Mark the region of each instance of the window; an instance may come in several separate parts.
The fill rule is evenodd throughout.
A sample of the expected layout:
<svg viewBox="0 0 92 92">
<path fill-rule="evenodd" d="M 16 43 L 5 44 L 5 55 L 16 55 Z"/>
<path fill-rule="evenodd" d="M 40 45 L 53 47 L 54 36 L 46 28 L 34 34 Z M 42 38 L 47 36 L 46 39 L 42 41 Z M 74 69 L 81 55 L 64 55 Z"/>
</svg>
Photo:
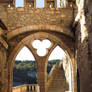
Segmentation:
<svg viewBox="0 0 92 92">
<path fill-rule="evenodd" d="M 41 41 L 39 40 L 34 40 L 33 44 L 32 44 L 35 49 L 37 49 L 37 54 L 40 56 L 45 56 L 47 54 L 48 50 L 46 49 L 50 48 L 51 44 L 51 42 L 47 39 Z"/>
<path fill-rule="evenodd" d="M 37 64 L 35 59 L 33 55 L 29 49 L 25 46 L 20 50 L 20 51 L 17 56 L 15 60 L 13 71 L 13 87 L 26 84 L 36 84 L 37 82 Z"/>
<path fill-rule="evenodd" d="M 36 0 L 36 8 L 44 8 L 44 0 Z"/>
<path fill-rule="evenodd" d="M 57 0 L 57 8 L 60 8 L 60 0 Z"/>
<path fill-rule="evenodd" d="M 24 7 L 24 0 L 16 0 L 16 7 Z"/>
</svg>

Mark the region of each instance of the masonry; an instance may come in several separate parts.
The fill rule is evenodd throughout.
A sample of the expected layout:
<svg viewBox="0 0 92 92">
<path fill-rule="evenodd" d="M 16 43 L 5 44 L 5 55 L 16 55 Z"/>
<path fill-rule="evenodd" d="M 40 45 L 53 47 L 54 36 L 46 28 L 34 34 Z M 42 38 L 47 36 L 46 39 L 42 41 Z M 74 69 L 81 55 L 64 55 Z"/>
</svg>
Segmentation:
<svg viewBox="0 0 92 92">
<path fill-rule="evenodd" d="M 45 0 L 44 7 L 45 8 L 36 8 L 36 0 L 24 0 L 24 6 L 22 7 L 16 7 L 16 0 L 0 0 L 0 92 L 13 92 L 12 88 L 13 76 L 12 77 L 13 71 L 13 65 L 16 57 L 19 52 L 23 47 L 23 46 L 27 46 L 32 53 L 36 60 L 37 64 L 38 85 L 40 86 L 40 92 L 51 92 L 57 90 L 60 92 L 70 91 L 71 92 L 91 92 L 92 86 L 92 68 L 91 70 L 92 66 L 91 59 L 92 53 L 91 29 L 91 8 L 90 10 L 91 4 L 90 6 L 91 1 L 89 0 L 86 1 L 82 0 L 71 0 L 67 0 L 66 5 L 61 8 L 57 8 L 57 0 Z M 47 75 L 46 72 L 47 68 L 48 58 L 56 46 L 60 46 L 64 51 L 66 55 L 66 59 L 64 59 L 64 63 L 62 65 L 64 66 L 55 67 L 52 72 L 50 80 L 45 79 Z M 52 43 L 51 47 L 47 49 L 47 53 L 45 56 L 41 57 L 37 54 L 37 50 L 34 48 L 32 46 L 33 41 L 38 40 L 42 41 L 44 40 L 47 39 Z M 71 76 L 71 88 L 65 86 L 69 86 L 68 78 L 70 74 Z M 58 84 L 57 89 L 54 89 L 55 83 Z M 70 65 L 70 68 L 71 74 L 68 70 L 68 66 Z M 61 84 L 57 83 L 59 80 L 63 82 L 59 83 Z M 56 80 L 54 80 L 53 76 L 55 76 Z"/>
</svg>

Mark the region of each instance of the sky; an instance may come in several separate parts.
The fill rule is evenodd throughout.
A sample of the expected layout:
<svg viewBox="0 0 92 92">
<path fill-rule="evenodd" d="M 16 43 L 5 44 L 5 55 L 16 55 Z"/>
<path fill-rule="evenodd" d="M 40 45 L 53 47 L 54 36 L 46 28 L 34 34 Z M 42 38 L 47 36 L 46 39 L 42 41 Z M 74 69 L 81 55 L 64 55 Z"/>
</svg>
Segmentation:
<svg viewBox="0 0 92 92">
<path fill-rule="evenodd" d="M 39 56 L 45 56 L 47 54 L 48 50 L 48 47 L 49 49 L 52 45 L 52 43 L 48 40 L 46 39 L 42 41 L 38 40 L 34 40 L 33 44 L 32 42 L 32 47 L 35 49 L 37 49 L 36 52 L 38 55 Z M 25 46 L 20 50 L 20 51 L 17 56 L 16 59 L 17 60 L 23 60 L 21 61 L 26 60 L 35 60 L 34 56 L 33 55 L 29 49 Z M 49 60 L 58 59 L 62 59 L 64 56 L 64 52 L 58 45 L 52 52 L 49 58 Z"/>
<path fill-rule="evenodd" d="M 18 54 L 16 58 L 16 60 L 35 60 L 34 57 L 27 47 L 24 46 Z M 50 56 L 49 59 L 49 60 L 58 59 L 62 59 L 64 56 L 64 52 L 58 45 L 53 51 Z M 37 51 L 37 54 L 41 56 L 47 55 L 46 54 L 46 45 L 48 47 L 50 44 L 50 42 L 45 43 L 47 42 L 43 42 L 43 44 L 39 45 L 40 42 L 38 40 L 38 44 L 37 41 L 34 45 L 34 47 L 39 47 Z M 39 8 L 43 8 L 44 6 L 44 0 L 36 0 L 36 7 Z M 16 7 L 20 7 L 19 6 L 23 7 L 24 3 L 24 1 L 22 0 L 16 0 Z M 59 0 L 57 0 L 57 5 L 59 8 Z"/>
<path fill-rule="evenodd" d="M 44 6 L 44 1 L 46 0 L 36 0 L 36 4 L 37 6 L 35 7 L 39 8 L 43 8 Z M 57 5 L 59 8 L 59 0 L 57 0 Z"/>
<path fill-rule="evenodd" d="M 21 61 L 26 60 L 35 60 L 34 57 L 30 51 L 25 45 L 18 54 L 16 58 L 16 60 L 23 60 Z M 58 59 L 62 59 L 64 57 L 64 53 L 62 49 L 58 46 L 53 50 L 53 51 L 50 56 L 49 59 L 49 60 Z M 40 53 L 41 53 L 41 52 L 40 51 Z"/>
<path fill-rule="evenodd" d="M 44 6 L 44 1 L 46 0 L 36 0 L 36 7 L 39 8 L 43 8 Z M 20 6 L 23 7 L 24 5 L 24 0 L 16 0 L 16 7 Z M 57 0 L 57 7 L 59 7 L 59 0 Z"/>
</svg>

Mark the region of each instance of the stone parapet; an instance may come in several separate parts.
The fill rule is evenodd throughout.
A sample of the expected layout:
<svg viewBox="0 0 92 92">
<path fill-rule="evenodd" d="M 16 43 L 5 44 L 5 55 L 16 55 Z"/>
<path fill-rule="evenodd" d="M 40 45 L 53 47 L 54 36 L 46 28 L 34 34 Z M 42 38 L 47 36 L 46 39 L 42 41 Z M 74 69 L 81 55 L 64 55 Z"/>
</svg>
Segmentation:
<svg viewBox="0 0 92 92">
<path fill-rule="evenodd" d="M 39 85 L 37 84 L 27 84 L 25 85 L 13 87 L 13 92 L 40 92 L 39 89 Z"/>
<path fill-rule="evenodd" d="M 42 9 L 38 8 L 34 9 L 36 8 L 14 8 L 10 7 L 12 8 L 7 8 L 7 17 L 6 21 L 9 23 L 6 23 L 9 31 L 14 29 L 17 28 L 29 25 L 34 25 L 43 24 L 47 25 L 45 24 L 52 25 L 58 25 L 60 27 L 70 28 L 71 24 L 73 20 L 73 9 L 71 8 L 56 8 L 58 9 L 52 8 L 47 8 L 49 9 L 45 8 L 40 8 Z"/>
</svg>

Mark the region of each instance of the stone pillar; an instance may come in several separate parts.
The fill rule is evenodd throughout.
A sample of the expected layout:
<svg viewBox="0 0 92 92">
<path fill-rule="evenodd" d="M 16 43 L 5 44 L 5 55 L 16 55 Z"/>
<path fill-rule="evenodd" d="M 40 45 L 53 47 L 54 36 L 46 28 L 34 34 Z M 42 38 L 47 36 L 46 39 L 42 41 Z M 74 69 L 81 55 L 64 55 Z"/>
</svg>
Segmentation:
<svg viewBox="0 0 92 92">
<path fill-rule="evenodd" d="M 24 7 L 26 7 L 26 3 L 27 5 L 26 1 L 27 0 L 24 0 Z"/>
<path fill-rule="evenodd" d="M 10 70 L 11 69 L 11 71 L 8 71 L 8 92 L 12 92 L 13 82 L 13 71 L 10 66 L 8 64 L 8 70 Z M 10 68 L 10 69 L 9 69 L 9 68 Z"/>
<path fill-rule="evenodd" d="M 78 27 L 77 25 L 76 36 L 76 50 L 77 64 L 79 72 L 79 74 L 80 80 L 79 78 L 80 82 L 79 80 L 80 84 L 80 92 L 91 92 L 92 90 L 90 90 L 90 79 L 89 74 L 90 76 L 89 61 L 89 53 L 88 55 L 89 51 L 89 47 L 88 36 L 88 34 L 89 36 L 87 27 L 86 23 L 87 25 L 85 18 L 86 18 L 85 13 L 85 0 L 78 0 L 76 1 L 77 3 L 78 11 L 77 16 L 75 20 L 75 21 L 79 22 Z"/>
<path fill-rule="evenodd" d="M 36 8 L 36 0 L 34 0 L 34 8 Z"/>
<path fill-rule="evenodd" d="M 77 61 L 77 66 L 79 71 L 80 79 L 80 92 L 91 92 L 87 90 L 89 90 L 89 80 L 90 82 L 89 77 L 89 67 L 88 54 L 88 38 L 85 38 L 83 42 L 81 42 L 81 35 L 79 25 L 77 31 L 78 31 L 76 35 L 77 36 L 78 36 L 77 40 L 76 41 L 77 47 L 76 51 Z"/>
<path fill-rule="evenodd" d="M 55 8 L 57 8 L 57 0 L 55 0 Z"/>
<path fill-rule="evenodd" d="M 0 92 L 7 92 L 7 85 L 8 87 L 7 83 L 8 85 L 7 78 L 5 76 L 6 62 L 6 50 L 1 44 L 0 42 Z"/>
<path fill-rule="evenodd" d="M 92 90 L 92 1 L 90 0 L 86 0 L 85 3 L 85 10 L 86 20 L 88 33 L 88 53 L 89 67 L 89 78 L 90 82 L 89 87 L 90 87 L 88 92 L 91 92 Z"/>
<path fill-rule="evenodd" d="M 32 8 L 36 8 L 36 0 L 26 0 L 25 2 L 27 7 Z"/>
<path fill-rule="evenodd" d="M 45 7 L 48 8 L 57 8 L 57 0 L 45 0 Z"/>
<path fill-rule="evenodd" d="M 10 7 L 15 7 L 15 1 L 10 1 L 8 5 L 10 5 Z"/>
<path fill-rule="evenodd" d="M 4 76 L 8 74 L 4 72 L 6 71 L 4 70 L 7 70 L 7 68 L 6 55 L 8 46 L 5 40 L 3 40 L 3 38 L 1 36 L 5 34 L 4 33 L 2 29 L 0 27 L 0 88 L 0 92 L 7 92 L 8 82 L 8 77 L 6 77 Z"/>
<path fill-rule="evenodd" d="M 46 60 L 44 57 L 40 57 L 37 62 L 37 71 L 38 83 L 40 87 L 40 92 L 46 92 L 46 62 L 45 64 Z"/>
<path fill-rule="evenodd" d="M 14 0 L 13 3 L 16 8 L 16 0 Z"/>
</svg>

